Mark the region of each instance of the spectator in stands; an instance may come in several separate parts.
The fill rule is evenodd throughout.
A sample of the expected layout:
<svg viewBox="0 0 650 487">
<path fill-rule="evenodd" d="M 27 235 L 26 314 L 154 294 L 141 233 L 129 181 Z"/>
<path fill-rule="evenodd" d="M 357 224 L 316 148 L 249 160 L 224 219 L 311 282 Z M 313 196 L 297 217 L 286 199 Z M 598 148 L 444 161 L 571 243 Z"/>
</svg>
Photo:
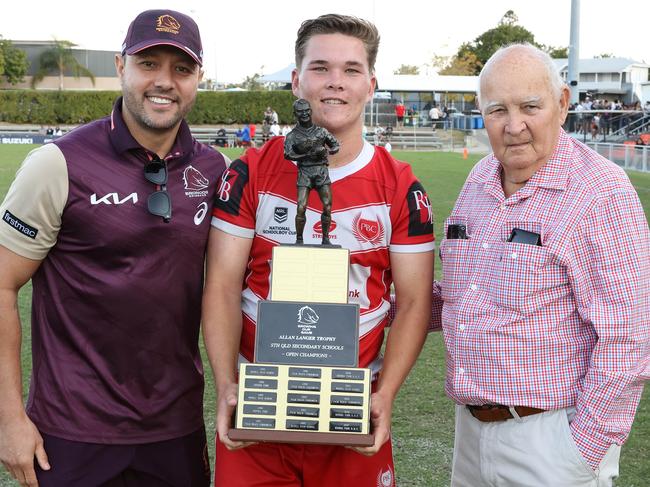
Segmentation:
<svg viewBox="0 0 650 487">
<path fill-rule="evenodd" d="M 271 121 L 272 119 L 265 116 L 263 120 L 262 127 L 262 144 L 266 143 L 269 140 L 271 132 Z"/>
<path fill-rule="evenodd" d="M 451 112 L 449 108 L 445 105 L 442 109 L 442 115 L 441 115 L 443 122 L 443 126 L 444 130 L 450 129 L 449 128 L 451 124 Z"/>
<path fill-rule="evenodd" d="M 393 128 L 391 124 L 388 124 L 385 130 L 384 135 L 387 142 L 390 142 L 393 134 Z"/>
<path fill-rule="evenodd" d="M 397 127 L 403 127 L 404 123 L 403 124 L 405 114 L 406 112 L 406 108 L 404 104 L 400 101 L 395 105 L 394 109 L 397 121 Z"/>
<path fill-rule="evenodd" d="M 273 113 L 274 113 L 271 107 L 267 106 L 266 110 L 264 111 L 263 118 L 263 122 L 267 123 L 270 127 L 273 121 Z"/>
<path fill-rule="evenodd" d="M 46 130 L 46 135 L 53 135 L 54 133 L 54 129 L 50 126 L 48 126 Z"/>
<path fill-rule="evenodd" d="M 53 135 L 58 136 L 64 135 L 63 134 L 61 128 L 58 126 L 54 129 L 53 134 Z"/>
<path fill-rule="evenodd" d="M 214 143 L 215 146 L 222 147 L 227 147 L 227 140 L 226 136 L 227 132 L 224 128 L 219 128 L 216 132 L 216 137 Z"/>
<path fill-rule="evenodd" d="M 256 144 L 255 140 L 256 132 L 256 125 L 257 124 L 253 123 L 248 124 L 248 125 L 250 137 L 250 146 L 255 148 Z"/>
<path fill-rule="evenodd" d="M 591 138 L 592 140 L 596 140 L 598 139 L 598 135 L 600 128 L 600 122 L 601 118 L 599 114 L 597 113 L 592 116 L 591 121 L 590 130 L 591 128 Z"/>
<path fill-rule="evenodd" d="M 249 124 L 246 124 L 243 128 L 241 132 L 241 146 L 245 148 L 251 147 L 252 143 L 252 140 L 250 128 Z"/>
<path fill-rule="evenodd" d="M 270 135 L 271 137 L 275 137 L 280 135 L 280 127 L 277 121 L 273 121 L 273 122 L 270 127 Z"/>
<path fill-rule="evenodd" d="M 434 102 L 433 106 L 429 111 L 429 117 L 431 121 L 432 125 L 432 129 L 435 134 L 439 121 L 441 117 L 441 112 Z"/>
<path fill-rule="evenodd" d="M 378 146 L 383 142 L 384 130 L 381 126 L 377 125 L 374 129 L 373 136 L 373 145 Z"/>
</svg>

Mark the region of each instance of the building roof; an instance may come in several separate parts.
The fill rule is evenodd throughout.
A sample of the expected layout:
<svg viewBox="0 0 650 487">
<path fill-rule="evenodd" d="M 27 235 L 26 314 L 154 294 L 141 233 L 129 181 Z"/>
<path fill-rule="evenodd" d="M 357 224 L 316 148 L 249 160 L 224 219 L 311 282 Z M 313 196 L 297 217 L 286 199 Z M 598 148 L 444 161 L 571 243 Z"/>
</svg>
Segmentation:
<svg viewBox="0 0 650 487">
<path fill-rule="evenodd" d="M 260 77 L 260 82 L 270 82 L 291 83 L 291 73 L 295 67 L 295 63 L 292 63 L 284 68 L 274 73 L 268 74 Z"/>
<path fill-rule="evenodd" d="M 476 93 L 478 84 L 478 76 L 456 76 L 440 75 L 436 74 L 432 75 L 406 75 L 382 74 L 377 76 L 377 90 L 385 91 L 424 92 L 443 92 Z"/>
<path fill-rule="evenodd" d="M 626 71 L 633 66 L 645 68 L 650 68 L 650 65 L 643 62 L 639 62 L 628 58 L 621 58 L 611 57 L 613 58 L 583 59 L 578 60 L 578 71 L 581 73 L 620 73 Z M 568 58 L 561 58 L 557 59 L 553 59 L 559 71 L 563 71 L 568 69 Z"/>
</svg>

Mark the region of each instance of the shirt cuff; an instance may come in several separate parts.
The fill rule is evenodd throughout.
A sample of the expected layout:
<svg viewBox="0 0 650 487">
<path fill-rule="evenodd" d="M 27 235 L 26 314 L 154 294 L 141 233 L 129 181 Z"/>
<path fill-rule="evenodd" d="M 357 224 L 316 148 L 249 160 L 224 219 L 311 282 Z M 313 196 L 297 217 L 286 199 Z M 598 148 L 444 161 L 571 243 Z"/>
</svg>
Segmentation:
<svg viewBox="0 0 650 487">
<path fill-rule="evenodd" d="M 597 434 L 589 432 L 576 416 L 570 427 L 574 442 L 582 456 L 592 469 L 596 471 L 612 443 L 598 438 Z"/>
</svg>

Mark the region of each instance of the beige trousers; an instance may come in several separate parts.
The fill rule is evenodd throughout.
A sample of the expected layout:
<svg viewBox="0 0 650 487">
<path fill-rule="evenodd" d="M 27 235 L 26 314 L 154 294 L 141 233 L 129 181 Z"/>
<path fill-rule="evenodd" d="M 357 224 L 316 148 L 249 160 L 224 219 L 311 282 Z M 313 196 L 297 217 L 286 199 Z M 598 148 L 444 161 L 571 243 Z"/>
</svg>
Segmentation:
<svg viewBox="0 0 650 487">
<path fill-rule="evenodd" d="M 581 455 L 571 435 L 569 426 L 575 414 L 575 408 L 550 411 L 517 419 L 488 423 L 475 419 L 465 407 L 456 405 L 455 441 L 452 468 L 452 487 L 607 487 L 612 486 L 612 481 L 618 474 L 620 446 L 612 445 L 595 472 Z"/>
</svg>

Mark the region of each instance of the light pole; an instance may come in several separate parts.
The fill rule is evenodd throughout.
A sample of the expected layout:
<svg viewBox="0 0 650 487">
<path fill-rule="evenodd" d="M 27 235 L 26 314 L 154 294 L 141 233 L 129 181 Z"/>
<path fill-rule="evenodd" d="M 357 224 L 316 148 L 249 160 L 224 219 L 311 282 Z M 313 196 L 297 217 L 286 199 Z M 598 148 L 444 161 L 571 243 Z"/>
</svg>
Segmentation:
<svg viewBox="0 0 650 487">
<path fill-rule="evenodd" d="M 567 82 L 570 88 L 571 93 L 570 102 L 576 104 L 579 100 L 579 90 L 578 86 L 579 72 L 578 68 L 579 56 L 579 34 L 580 12 L 580 0 L 571 0 L 571 16 L 570 39 L 568 65 Z"/>
</svg>

